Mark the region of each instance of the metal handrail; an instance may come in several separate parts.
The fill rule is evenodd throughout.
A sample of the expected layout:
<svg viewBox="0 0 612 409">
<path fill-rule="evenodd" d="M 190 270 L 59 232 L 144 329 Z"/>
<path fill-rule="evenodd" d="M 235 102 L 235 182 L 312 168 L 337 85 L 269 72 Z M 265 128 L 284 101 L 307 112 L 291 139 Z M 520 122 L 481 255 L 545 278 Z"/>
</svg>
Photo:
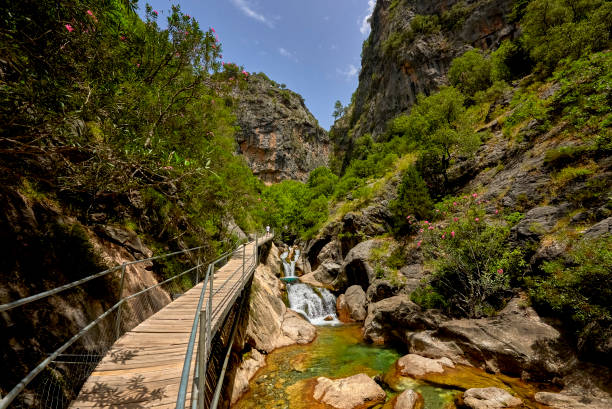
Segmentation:
<svg viewBox="0 0 612 409">
<path fill-rule="evenodd" d="M 85 283 L 96 278 L 102 277 L 125 267 L 139 263 L 157 260 L 175 255 L 182 254 L 204 248 L 205 245 L 162 255 L 131 261 L 118 266 L 112 267 L 103 271 L 75 281 L 52 289 L 11 302 L 0 305 L 0 312 L 6 311 L 56 294 L 58 293 Z"/>
<path fill-rule="evenodd" d="M 200 297 L 200 302 L 204 297 L 207 291 L 209 292 L 207 305 L 204 309 L 199 305 L 194 320 L 183 368 L 176 406 L 177 409 L 185 409 L 187 390 L 192 359 L 195 348 L 195 335 L 199 329 L 200 334 L 197 347 L 195 372 L 192 388 L 192 403 L 191 408 L 203 408 L 203 395 L 205 390 L 204 386 L 208 363 L 208 356 L 210 352 L 212 332 L 212 321 L 217 318 L 222 319 L 221 315 L 227 306 L 225 301 L 237 296 L 239 286 L 244 287 L 248 276 L 254 271 L 258 263 L 259 237 L 256 233 L 253 252 L 248 258 L 245 257 L 246 251 L 246 243 L 220 257 L 209 264 Z M 239 255 L 242 250 L 242 262 L 216 290 L 214 287 L 214 275 L 217 264 L 235 255 Z M 221 291 L 230 280 L 236 276 L 242 269 L 242 278 L 234 283 L 223 302 L 213 308 L 212 303 L 213 297 Z M 218 392 L 216 389 L 213 398 L 213 405 L 210 409 L 215 409 L 218 401 Z M 269 235 L 265 233 L 264 238 L 275 236 L 273 229 Z M 230 343 L 234 341 L 232 335 Z M 222 382 L 222 375 L 218 383 Z M 231 335 L 235 333 L 234 328 Z"/>
</svg>

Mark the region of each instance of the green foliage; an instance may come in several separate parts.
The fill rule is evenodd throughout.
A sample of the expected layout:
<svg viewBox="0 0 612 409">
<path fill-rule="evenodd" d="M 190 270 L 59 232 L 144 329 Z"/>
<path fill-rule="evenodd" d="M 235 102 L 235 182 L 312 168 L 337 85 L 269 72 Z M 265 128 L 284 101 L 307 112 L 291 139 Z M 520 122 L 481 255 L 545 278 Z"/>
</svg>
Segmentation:
<svg viewBox="0 0 612 409">
<path fill-rule="evenodd" d="M 604 0 L 533 0 L 526 8 L 521 24 L 524 31 L 523 40 L 534 61 L 538 62 L 540 69 L 545 72 L 551 72 L 562 59 L 567 57 L 574 59 L 591 52 L 604 49 L 610 45 L 610 33 L 612 29 L 612 3 Z"/>
<path fill-rule="evenodd" d="M 523 47 L 521 41 L 514 41 L 506 40 L 501 43 L 498 49 L 491 53 L 491 81 L 510 81 L 527 75 L 532 67 L 533 63 L 529 57 L 528 52 Z"/>
<path fill-rule="evenodd" d="M 472 49 L 452 61 L 448 74 L 448 77 L 451 84 L 456 87 L 468 96 L 473 96 L 476 92 L 488 89 L 492 85 L 491 76 L 492 67 L 491 60 L 482 50 Z"/>
<path fill-rule="evenodd" d="M 449 308 L 448 302 L 444 296 L 440 294 L 430 285 L 419 287 L 413 291 L 410 295 L 411 300 L 422 307 L 428 309 L 443 309 L 445 310 Z"/>
<path fill-rule="evenodd" d="M 505 119 L 502 126 L 504 134 L 509 137 L 512 133 L 523 125 L 524 125 L 530 120 L 537 120 L 542 123 L 541 128 L 547 126 L 547 121 L 549 117 L 549 108 L 546 103 L 542 100 L 533 92 L 529 90 L 524 90 L 521 92 L 516 92 L 511 102 L 511 108 L 513 108 L 510 115 Z"/>
<path fill-rule="evenodd" d="M 497 221 L 497 217 L 491 216 L 486 221 L 482 203 L 475 204 L 463 201 L 455 205 L 445 205 L 446 211 L 456 215 L 452 218 L 448 218 L 443 229 L 436 228 L 429 222 L 424 222 L 419 225 L 423 231 L 417 239 L 418 245 L 423 247 L 426 257 L 432 261 L 435 268 L 430 284 L 434 292 L 443 296 L 446 300 L 449 313 L 469 317 L 478 317 L 489 314 L 502 306 L 506 292 L 510 289 L 511 281 L 521 276 L 526 265 L 520 249 L 511 250 L 507 244 L 510 228 L 504 223 Z"/>
<path fill-rule="evenodd" d="M 586 354 L 593 353 L 607 338 L 605 331 L 609 329 L 612 322 L 612 288 L 609 284 L 612 277 L 612 237 L 608 236 L 590 240 L 582 240 L 574 245 L 564 258 L 543 263 L 543 276 L 529 279 L 528 284 L 533 304 L 538 310 L 557 316 L 570 328 L 575 332 L 579 348 Z"/>
<path fill-rule="evenodd" d="M 146 5 L 143 21 L 132 11 L 130 2 L 36 1 L 12 2 L 11 11 L 0 18 L 2 86 L 0 90 L 0 127 L 3 137 L 3 159 L 14 164 L 20 153 L 16 147 L 29 146 L 51 159 L 45 181 L 62 193 L 61 197 L 77 215 L 84 218 L 98 209 L 111 213 L 110 218 L 147 231 L 151 239 L 166 242 L 172 245 L 210 242 L 212 250 L 223 238 L 224 220 L 231 215 L 245 228 L 261 224 L 262 207 L 255 199 L 262 187 L 242 160 L 234 155 L 234 121 L 231 99 L 219 94 L 236 85 L 217 73 L 221 66 L 219 59 L 222 47 L 212 30 L 203 31 L 196 20 L 182 13 L 179 7 L 171 8 L 163 29 L 158 22 L 158 12 Z M 148 206 L 140 210 L 120 206 L 139 191 Z M 111 207 L 105 201 L 108 196 L 115 198 Z M 32 172 L 26 167 L 15 172 Z M 246 76 L 241 74 L 239 81 L 244 82 Z"/>
<path fill-rule="evenodd" d="M 589 149 L 584 146 L 575 146 L 572 145 L 568 146 L 563 146 L 551 149 L 545 153 L 544 162 L 547 165 L 555 169 L 559 169 L 584 158 Z"/>
<path fill-rule="evenodd" d="M 523 213 L 519 212 L 514 212 L 505 216 L 504 219 L 511 225 L 509 226 L 513 226 L 515 225 L 522 220 L 525 216 Z"/>
<path fill-rule="evenodd" d="M 433 204 L 424 180 L 414 166 L 410 166 L 404 174 L 398 188 L 398 194 L 396 199 L 390 202 L 389 209 L 393 217 L 393 223 L 394 233 L 402 235 L 412 231 L 413 222 L 413 218 L 424 219 L 431 217 L 431 208 Z"/>
<path fill-rule="evenodd" d="M 612 82 L 612 54 L 609 50 L 589 55 L 574 61 L 568 62 L 557 70 L 552 77 L 561 84 L 560 90 L 554 95 L 552 104 L 555 109 L 561 112 L 562 117 L 578 129 L 585 128 L 589 129 L 593 139 L 604 137 L 610 133 L 612 114 L 612 93 L 609 86 Z"/>
</svg>

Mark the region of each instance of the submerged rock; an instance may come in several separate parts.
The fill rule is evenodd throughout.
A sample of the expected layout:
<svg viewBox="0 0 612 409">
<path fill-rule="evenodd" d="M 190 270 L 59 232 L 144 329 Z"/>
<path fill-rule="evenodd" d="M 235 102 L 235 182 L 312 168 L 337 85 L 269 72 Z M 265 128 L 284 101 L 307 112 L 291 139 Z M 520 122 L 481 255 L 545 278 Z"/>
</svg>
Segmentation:
<svg viewBox="0 0 612 409">
<path fill-rule="evenodd" d="M 489 387 L 487 388 L 477 388 L 469 389 L 463 393 L 463 397 L 464 403 L 469 407 L 473 409 L 491 409 L 510 408 L 517 407 L 522 404 L 521 399 L 514 397 L 508 392 L 502 389 L 494 387 Z"/>
<path fill-rule="evenodd" d="M 339 409 L 370 408 L 385 401 L 386 395 L 383 389 L 371 378 L 365 374 L 361 373 L 350 377 L 334 380 L 323 377 L 319 377 L 315 386 L 313 395 L 314 399 L 318 401 Z"/>
<path fill-rule="evenodd" d="M 543 392 L 539 392 L 535 394 L 535 400 L 539 403 L 549 406 L 555 409 L 610 409 L 611 401 L 588 400 L 581 396 L 573 395 L 569 395 L 561 393 Z"/>
<path fill-rule="evenodd" d="M 424 404 L 422 396 L 417 392 L 413 390 L 409 389 L 404 391 L 397 397 L 393 407 L 393 409 L 414 409 L 421 408 Z"/>
<path fill-rule="evenodd" d="M 453 362 L 447 358 L 433 359 L 414 354 L 408 354 L 399 359 L 396 364 L 401 376 L 420 377 L 432 373 L 442 373 L 445 371 L 445 367 L 455 368 Z"/>
<path fill-rule="evenodd" d="M 265 356 L 255 349 L 253 349 L 248 358 L 244 359 L 237 370 L 234 380 L 231 397 L 231 404 L 235 403 L 249 388 L 249 382 L 256 372 L 265 365 Z"/>
</svg>

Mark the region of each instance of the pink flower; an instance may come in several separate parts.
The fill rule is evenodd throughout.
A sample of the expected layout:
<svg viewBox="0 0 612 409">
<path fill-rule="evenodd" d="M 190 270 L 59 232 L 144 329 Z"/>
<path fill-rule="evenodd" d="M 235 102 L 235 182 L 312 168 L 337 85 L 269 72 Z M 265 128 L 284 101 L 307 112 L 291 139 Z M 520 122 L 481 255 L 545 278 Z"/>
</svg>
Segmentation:
<svg viewBox="0 0 612 409">
<path fill-rule="evenodd" d="M 464 195 L 463 198 L 466 199 L 469 197 L 466 195 Z"/>
<path fill-rule="evenodd" d="M 429 226 L 428 229 L 429 230 L 434 230 L 434 227 L 433 226 Z"/>
<path fill-rule="evenodd" d="M 503 269 L 499 269 L 498 268 L 497 273 L 501 275 L 501 273 L 502 275 L 504 271 L 503 270 Z"/>
<path fill-rule="evenodd" d="M 453 231 L 451 231 L 451 237 L 454 238 L 455 236 L 455 232 Z"/>
<path fill-rule="evenodd" d="M 454 217 L 453 220 L 455 222 L 457 222 L 459 219 L 456 217 Z"/>
<path fill-rule="evenodd" d="M 436 209 L 436 212 L 439 213 L 441 211 L 438 209 Z"/>
<path fill-rule="evenodd" d="M 412 217 L 409 215 L 405 217 L 407 218 L 406 219 L 408 220 Z"/>
<path fill-rule="evenodd" d="M 478 196 L 477 193 L 473 193 L 472 196 L 475 198 Z"/>
<path fill-rule="evenodd" d="M 496 216 L 498 214 L 499 212 L 499 211 L 497 208 L 495 211 Z"/>
<path fill-rule="evenodd" d="M 216 49 L 216 46 L 214 45 L 211 46 L 213 47 L 211 48 Z"/>
<path fill-rule="evenodd" d="M 88 15 L 93 16 L 94 16 L 93 12 L 90 10 L 88 10 L 86 11 Z"/>
<path fill-rule="evenodd" d="M 424 229 L 420 229 L 419 232 L 419 233 L 423 233 L 424 231 Z"/>
<path fill-rule="evenodd" d="M 453 202 L 453 206 L 457 206 L 459 204 L 457 202 Z"/>
<path fill-rule="evenodd" d="M 426 220 L 425 219 L 424 224 L 428 224 L 430 223 Z"/>
<path fill-rule="evenodd" d="M 215 33 L 216 33 L 215 29 L 212 27 L 210 27 L 210 30 Z"/>
<path fill-rule="evenodd" d="M 477 217 L 475 219 L 476 222 L 479 222 L 480 219 Z"/>
<path fill-rule="evenodd" d="M 66 24 L 65 27 L 69 32 L 75 31 L 74 30 L 74 29 L 70 24 Z"/>
<path fill-rule="evenodd" d="M 260 201 L 262 200 L 259 196 L 258 201 L 258 202 L 262 202 Z"/>
<path fill-rule="evenodd" d="M 447 234 L 443 234 L 441 238 L 444 239 L 445 239 L 446 235 Z"/>
<path fill-rule="evenodd" d="M 418 243 L 417 241 L 417 247 L 420 247 L 422 242 L 423 241 L 419 241 Z"/>
<path fill-rule="evenodd" d="M 136 63 L 136 66 L 139 67 L 140 67 L 140 63 Z"/>
<path fill-rule="evenodd" d="M 154 13 L 157 17 L 158 15 L 159 14 L 157 10 L 153 10 L 153 15 Z"/>
<path fill-rule="evenodd" d="M 225 66 L 225 62 L 222 62 L 222 66 Z"/>
<path fill-rule="evenodd" d="M 120 39 L 123 41 L 127 40 L 126 39 L 126 37 L 124 36 L 120 36 Z"/>
</svg>

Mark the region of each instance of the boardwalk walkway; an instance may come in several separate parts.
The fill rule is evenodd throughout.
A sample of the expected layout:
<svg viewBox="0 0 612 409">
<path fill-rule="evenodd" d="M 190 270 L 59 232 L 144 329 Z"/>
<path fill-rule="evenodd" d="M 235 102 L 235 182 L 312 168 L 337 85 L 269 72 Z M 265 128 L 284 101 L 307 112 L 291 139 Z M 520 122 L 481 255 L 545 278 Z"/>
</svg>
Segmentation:
<svg viewBox="0 0 612 409">
<path fill-rule="evenodd" d="M 194 318 L 203 284 L 202 282 L 118 339 L 108 353 L 101 361 L 83 386 L 79 395 L 69 408 L 175 408 L 181 375 Z M 242 279 L 242 274 L 233 274 L 243 265 L 243 256 L 240 250 L 215 273 L 213 282 L 212 317 L 213 336 L 236 299 L 232 292 L 240 293 L 242 285 L 233 285 Z M 255 252 L 255 241 L 245 244 L 245 257 L 247 261 Z M 195 353 L 191 367 L 190 386 L 195 364 Z M 265 237 L 258 242 L 258 246 L 268 241 L 272 237 Z M 208 291 L 207 291 L 203 306 L 208 305 Z M 190 408 L 190 396 L 188 391 L 187 403 Z"/>
</svg>

